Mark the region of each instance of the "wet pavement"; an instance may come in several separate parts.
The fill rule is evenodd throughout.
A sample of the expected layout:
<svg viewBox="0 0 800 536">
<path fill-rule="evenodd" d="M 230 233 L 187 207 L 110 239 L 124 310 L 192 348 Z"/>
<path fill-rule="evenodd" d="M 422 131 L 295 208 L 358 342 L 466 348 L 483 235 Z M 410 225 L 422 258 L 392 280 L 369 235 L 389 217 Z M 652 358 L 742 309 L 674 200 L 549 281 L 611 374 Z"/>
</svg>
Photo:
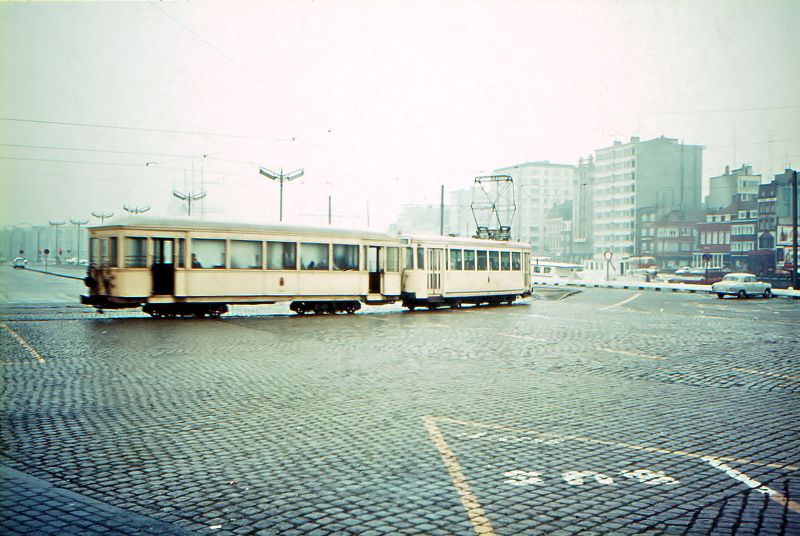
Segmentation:
<svg viewBox="0 0 800 536">
<path fill-rule="evenodd" d="M 800 530 L 800 334 L 800 304 L 795 300 L 719 300 L 712 296 L 605 289 L 538 289 L 536 298 L 511 306 L 406 312 L 397 307 L 370 307 L 356 315 L 295 317 L 286 306 L 241 307 L 221 319 L 152 320 L 135 311 L 98 314 L 69 302 L 70 280 L 2 271 L 0 283 L 39 296 L 30 304 L 7 299 L 0 309 L 3 392 L 1 530 L 19 534 L 397 534 L 797 534 Z"/>
</svg>

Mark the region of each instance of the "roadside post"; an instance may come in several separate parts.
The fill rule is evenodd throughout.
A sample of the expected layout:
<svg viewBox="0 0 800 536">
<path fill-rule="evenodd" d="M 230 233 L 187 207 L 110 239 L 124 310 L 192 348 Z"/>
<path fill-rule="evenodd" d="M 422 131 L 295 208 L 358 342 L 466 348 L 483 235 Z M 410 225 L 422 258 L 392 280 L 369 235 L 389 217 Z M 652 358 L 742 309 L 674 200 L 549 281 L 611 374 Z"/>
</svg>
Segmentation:
<svg viewBox="0 0 800 536">
<path fill-rule="evenodd" d="M 48 258 L 50 251 L 48 248 L 45 248 L 43 252 L 44 253 L 45 263 L 45 271 L 48 271 Z"/>
</svg>

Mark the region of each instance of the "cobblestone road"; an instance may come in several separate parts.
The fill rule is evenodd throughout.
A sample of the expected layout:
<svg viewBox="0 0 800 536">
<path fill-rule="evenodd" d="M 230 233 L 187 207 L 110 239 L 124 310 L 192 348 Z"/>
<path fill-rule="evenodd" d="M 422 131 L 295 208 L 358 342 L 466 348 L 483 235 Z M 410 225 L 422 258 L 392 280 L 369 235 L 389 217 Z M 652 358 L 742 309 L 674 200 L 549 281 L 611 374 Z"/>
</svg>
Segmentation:
<svg viewBox="0 0 800 536">
<path fill-rule="evenodd" d="M 101 316 L 61 304 L 33 307 L 3 306 L 0 334 L 3 388 L 1 529 L 7 533 L 317 534 L 340 533 L 377 534 L 797 534 L 800 530 L 800 333 L 800 306 L 794 300 L 721 300 L 705 295 L 590 289 L 571 296 L 539 289 L 540 297 L 514 306 L 408 313 L 386 306 L 352 316 L 293 317 L 277 306 L 241 309 L 252 316 L 155 321 L 135 313 Z"/>
</svg>

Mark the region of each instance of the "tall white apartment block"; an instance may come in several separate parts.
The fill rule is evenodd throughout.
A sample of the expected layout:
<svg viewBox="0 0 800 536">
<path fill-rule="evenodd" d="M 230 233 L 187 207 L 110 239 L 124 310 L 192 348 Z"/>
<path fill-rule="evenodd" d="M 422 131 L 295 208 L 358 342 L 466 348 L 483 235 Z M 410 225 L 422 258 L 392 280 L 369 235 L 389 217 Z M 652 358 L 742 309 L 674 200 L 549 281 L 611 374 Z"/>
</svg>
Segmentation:
<svg viewBox="0 0 800 536">
<path fill-rule="evenodd" d="M 516 211 L 514 220 L 511 224 L 512 239 L 530 243 L 534 254 L 547 255 L 545 228 L 548 210 L 556 205 L 572 199 L 574 180 L 577 166 L 566 164 L 552 163 L 548 161 L 535 161 L 497 169 L 493 173 L 510 175 L 514 181 L 515 189 Z"/>
<path fill-rule="evenodd" d="M 641 223 L 645 217 L 662 217 L 671 211 L 694 212 L 701 208 L 702 146 L 682 144 L 677 139 L 662 137 L 640 142 L 639 137 L 633 137 L 626 143 L 616 141 L 612 146 L 595 151 L 593 179 L 593 245 L 595 257 L 600 258 L 607 252 L 612 252 L 617 259 L 638 254 L 639 250 Z"/>
</svg>

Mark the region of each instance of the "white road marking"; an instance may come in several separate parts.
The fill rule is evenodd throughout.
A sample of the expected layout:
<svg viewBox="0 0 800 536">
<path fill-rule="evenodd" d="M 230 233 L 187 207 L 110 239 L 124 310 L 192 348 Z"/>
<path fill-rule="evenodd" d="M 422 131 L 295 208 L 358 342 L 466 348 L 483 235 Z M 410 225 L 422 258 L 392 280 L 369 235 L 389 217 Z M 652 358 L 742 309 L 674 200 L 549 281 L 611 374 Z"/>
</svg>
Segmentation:
<svg viewBox="0 0 800 536">
<path fill-rule="evenodd" d="M 785 375 L 776 373 L 767 372 L 748 369 L 740 368 L 731 368 L 731 370 L 737 371 L 774 377 L 791 380 L 800 381 L 800 377 L 798 376 Z"/>
<path fill-rule="evenodd" d="M 600 308 L 601 311 L 608 310 L 615 308 L 630 302 L 642 295 L 642 292 L 637 292 L 637 293 L 615 304 L 614 304 Z"/>
<path fill-rule="evenodd" d="M 514 470 L 504 473 L 504 476 L 509 478 L 503 482 L 505 483 L 517 486 L 523 486 L 535 484 L 538 485 L 545 483 L 540 477 L 540 473 L 535 471 L 530 471 Z"/>
<path fill-rule="evenodd" d="M 704 457 L 703 460 L 707 462 L 713 467 L 719 469 L 732 478 L 746 485 L 755 491 L 770 496 L 768 497 L 782 506 L 800 514 L 800 503 L 791 500 L 776 490 L 769 487 L 724 463 L 717 458 L 709 457 Z"/>
<path fill-rule="evenodd" d="M 31 356 L 35 358 L 38 363 L 45 363 L 44 357 L 20 335 L 14 330 L 10 327 L 4 323 L 0 323 L 0 327 L 1 327 L 11 334 L 17 341 Z"/>
</svg>

